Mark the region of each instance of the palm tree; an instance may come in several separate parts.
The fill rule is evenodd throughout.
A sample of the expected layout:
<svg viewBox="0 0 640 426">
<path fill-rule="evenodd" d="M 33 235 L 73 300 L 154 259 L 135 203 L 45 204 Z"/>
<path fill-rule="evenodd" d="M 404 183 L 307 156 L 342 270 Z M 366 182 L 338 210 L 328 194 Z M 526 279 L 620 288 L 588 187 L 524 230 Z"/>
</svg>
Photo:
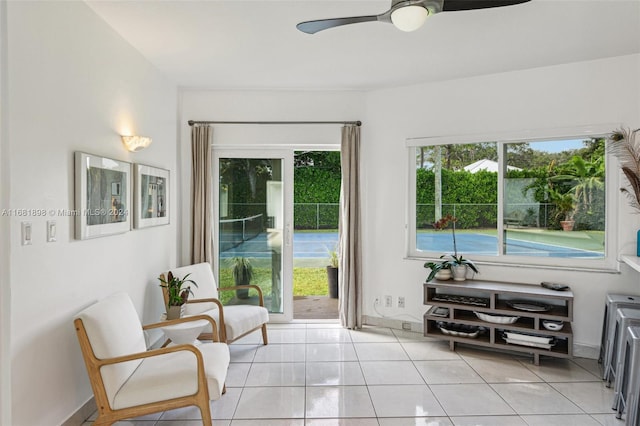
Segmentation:
<svg viewBox="0 0 640 426">
<path fill-rule="evenodd" d="M 551 181 L 562 182 L 572 186 L 567 193 L 571 194 L 576 204 L 574 214 L 592 214 L 591 209 L 594 204 L 594 198 L 596 194 L 604 189 L 604 179 L 605 173 L 604 162 L 604 158 L 600 157 L 590 162 L 579 156 L 573 156 L 569 161 L 559 166 L 560 174 L 555 176 L 550 179 Z"/>
</svg>

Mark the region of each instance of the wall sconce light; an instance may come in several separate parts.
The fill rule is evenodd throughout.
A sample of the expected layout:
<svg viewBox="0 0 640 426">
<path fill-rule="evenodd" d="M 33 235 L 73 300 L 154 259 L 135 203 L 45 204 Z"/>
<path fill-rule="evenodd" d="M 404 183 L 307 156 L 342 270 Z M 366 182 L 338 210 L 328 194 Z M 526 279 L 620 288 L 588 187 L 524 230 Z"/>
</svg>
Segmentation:
<svg viewBox="0 0 640 426">
<path fill-rule="evenodd" d="M 152 139 L 150 137 L 138 136 L 122 136 L 123 143 L 127 149 L 132 152 L 136 152 L 141 150 L 147 147 L 152 143 Z"/>
</svg>

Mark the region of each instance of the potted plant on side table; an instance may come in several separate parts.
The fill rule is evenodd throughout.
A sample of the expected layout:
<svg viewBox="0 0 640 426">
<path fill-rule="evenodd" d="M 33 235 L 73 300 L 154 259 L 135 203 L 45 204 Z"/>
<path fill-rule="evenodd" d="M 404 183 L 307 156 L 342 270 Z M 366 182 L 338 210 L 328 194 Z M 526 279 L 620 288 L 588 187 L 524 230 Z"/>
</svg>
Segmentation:
<svg viewBox="0 0 640 426">
<path fill-rule="evenodd" d="M 184 305 L 188 301 L 189 294 L 193 294 L 190 285 L 184 285 L 187 284 L 193 284 L 197 289 L 197 284 L 192 280 L 188 278 L 190 274 L 185 275 L 182 279 L 173 275 L 172 272 L 169 272 L 165 281 L 164 276 L 158 277 L 161 282 L 160 286 L 165 290 L 167 305 L 166 309 L 167 315 L 167 319 L 176 319 L 182 316 Z"/>
</svg>

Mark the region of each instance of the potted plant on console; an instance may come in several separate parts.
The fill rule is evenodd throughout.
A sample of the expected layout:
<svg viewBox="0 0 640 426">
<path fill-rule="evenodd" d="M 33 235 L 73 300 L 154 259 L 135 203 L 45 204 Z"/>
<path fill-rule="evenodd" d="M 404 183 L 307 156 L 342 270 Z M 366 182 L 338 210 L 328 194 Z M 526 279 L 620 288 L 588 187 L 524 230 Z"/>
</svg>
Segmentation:
<svg viewBox="0 0 640 426">
<path fill-rule="evenodd" d="M 447 280 L 451 275 L 455 281 L 465 281 L 468 268 L 478 274 L 478 269 L 472 261 L 458 254 L 455 233 L 455 224 L 458 219 L 450 214 L 447 214 L 433 224 L 434 229 L 439 231 L 447 228 L 448 224 L 452 223 L 452 233 L 454 253 L 440 256 L 440 259 L 446 259 L 439 262 L 426 262 L 423 267 L 431 269 L 431 272 L 427 278 L 427 282 L 435 278 L 442 280 Z M 450 276 L 445 272 L 450 269 Z"/>
<path fill-rule="evenodd" d="M 431 271 L 427 278 L 427 282 L 437 279 L 442 281 L 451 279 L 452 275 L 451 270 L 451 265 L 450 260 L 446 259 L 439 262 L 426 262 L 424 265 L 425 268 L 429 268 Z M 439 257 L 442 259 L 447 255 L 443 255 Z"/>
<path fill-rule="evenodd" d="M 176 319 L 182 316 L 184 305 L 187 301 L 190 294 L 193 294 L 190 285 L 184 285 L 187 284 L 191 284 L 197 287 L 197 284 L 192 280 L 188 278 L 190 274 L 185 275 L 182 279 L 173 275 L 172 272 L 169 272 L 165 281 L 164 276 L 158 277 L 161 282 L 160 286 L 163 287 L 166 297 L 167 305 L 166 309 L 167 319 Z"/>
</svg>

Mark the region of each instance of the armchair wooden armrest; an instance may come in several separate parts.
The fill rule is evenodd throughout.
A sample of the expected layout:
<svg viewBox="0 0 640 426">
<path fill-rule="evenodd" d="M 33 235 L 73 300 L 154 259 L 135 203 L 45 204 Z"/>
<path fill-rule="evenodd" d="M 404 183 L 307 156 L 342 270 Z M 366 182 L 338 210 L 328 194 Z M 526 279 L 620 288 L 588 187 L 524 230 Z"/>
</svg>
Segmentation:
<svg viewBox="0 0 640 426">
<path fill-rule="evenodd" d="M 211 323 L 212 329 L 212 336 L 211 340 L 214 342 L 220 342 L 219 335 L 217 329 L 216 321 L 211 317 L 207 315 L 195 315 L 193 316 L 180 318 L 171 320 L 167 320 L 160 322 L 148 324 L 143 326 L 143 330 L 165 327 L 177 324 L 188 322 L 192 322 L 200 320 L 205 320 Z"/>
<path fill-rule="evenodd" d="M 195 346 L 188 344 L 182 344 L 173 346 L 160 348 L 132 354 L 112 358 L 100 359 L 96 359 L 96 366 L 101 367 L 107 365 L 115 364 L 134 360 L 147 358 L 180 351 L 188 351 L 194 353 L 197 359 L 198 365 L 198 374 L 204 375 L 204 370 L 200 371 L 200 367 L 204 368 L 202 355 Z"/>
<path fill-rule="evenodd" d="M 224 318 L 224 311 L 222 302 L 216 298 L 203 298 L 199 299 L 187 300 L 187 304 L 207 303 L 207 302 L 216 304 L 218 308 L 220 326 L 219 324 L 219 333 L 217 330 L 216 333 L 217 335 L 218 333 L 222 342 L 226 342 L 227 340 L 226 334 L 226 330 Z M 214 327 L 211 329 L 216 330 L 216 328 Z M 214 321 L 215 325 L 215 320 L 211 319 Z"/>
</svg>

